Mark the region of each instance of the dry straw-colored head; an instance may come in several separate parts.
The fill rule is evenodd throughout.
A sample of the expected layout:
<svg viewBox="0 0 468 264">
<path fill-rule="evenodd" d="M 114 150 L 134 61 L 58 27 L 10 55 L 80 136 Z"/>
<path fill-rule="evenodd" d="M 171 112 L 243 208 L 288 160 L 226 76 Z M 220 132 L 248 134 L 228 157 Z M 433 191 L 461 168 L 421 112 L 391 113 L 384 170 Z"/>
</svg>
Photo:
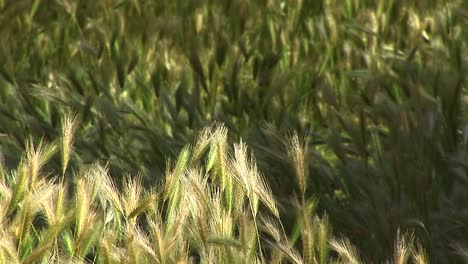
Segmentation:
<svg viewBox="0 0 468 264">
<path fill-rule="evenodd" d="M 70 113 L 65 115 L 62 121 L 61 141 L 62 175 L 64 177 L 68 165 L 73 148 L 73 141 L 75 132 L 78 125 L 77 118 L 75 114 Z"/>
</svg>

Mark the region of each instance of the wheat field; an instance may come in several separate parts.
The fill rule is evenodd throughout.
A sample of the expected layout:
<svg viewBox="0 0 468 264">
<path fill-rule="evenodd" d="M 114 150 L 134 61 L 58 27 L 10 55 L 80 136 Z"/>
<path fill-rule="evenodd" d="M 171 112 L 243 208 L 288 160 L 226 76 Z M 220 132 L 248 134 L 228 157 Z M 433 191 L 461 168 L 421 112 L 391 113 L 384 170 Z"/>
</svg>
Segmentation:
<svg viewBox="0 0 468 264">
<path fill-rule="evenodd" d="M 0 263 L 368 263 L 467 263 L 468 257 L 468 97 L 467 87 L 468 57 L 468 0 L 377 1 L 369 0 L 203 0 L 46 0 L 0 0 Z"/>
</svg>

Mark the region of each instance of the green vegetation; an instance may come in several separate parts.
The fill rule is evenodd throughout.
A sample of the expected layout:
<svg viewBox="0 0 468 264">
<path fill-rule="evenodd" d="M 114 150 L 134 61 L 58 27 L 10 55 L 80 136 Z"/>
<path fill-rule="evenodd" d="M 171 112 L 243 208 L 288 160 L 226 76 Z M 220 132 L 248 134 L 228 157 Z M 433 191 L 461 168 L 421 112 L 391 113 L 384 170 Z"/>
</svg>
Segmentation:
<svg viewBox="0 0 468 264">
<path fill-rule="evenodd" d="M 331 238 L 328 220 L 314 215 L 317 203 L 314 199 L 302 199 L 290 213 L 296 212 L 299 220 L 297 233 L 291 240 L 285 233 L 274 196 L 258 170 L 255 161 L 242 142 L 232 145 L 233 152 L 228 152 L 227 131 L 224 127 L 204 130 L 192 148 L 189 144 L 184 148 L 173 165 L 168 163 L 164 185 L 154 188 L 144 189 L 140 177 L 125 177 L 123 191 L 117 189 L 106 168 L 95 164 L 76 172 L 72 186 L 56 177 L 46 179 L 43 174 L 43 168 L 56 150 L 60 148 L 64 162 L 70 158 L 66 154 L 72 146 L 55 144 L 34 146 L 30 144 L 17 169 L 9 173 L 2 170 L 0 186 L 2 193 L 0 204 L 0 263 L 80 263 L 88 261 L 95 263 L 327 263 L 332 260 L 336 263 L 360 263 L 359 255 L 347 240 Z M 413 237 L 400 237 L 395 246 L 395 263 L 406 263 L 410 257 L 418 263 L 426 263 L 426 254 L 420 247 L 414 248 Z M 307 174 L 300 162 L 295 164 L 299 183 L 308 180 L 300 178 Z M 72 130 L 73 123 L 65 122 L 64 132 Z M 304 153 L 300 145 L 293 145 L 295 153 Z M 70 133 L 64 135 L 65 142 L 71 142 Z M 335 257 L 330 257 L 330 248 L 336 251 Z M 294 247 L 299 243 L 301 251 Z"/>
<path fill-rule="evenodd" d="M 354 0 L 335 1 L 223 0 L 192 1 L 82 0 L 0 0 L 0 152 L 3 162 L 0 183 L 0 263 L 24 262 L 171 263 L 177 262 L 214 263 L 362 263 L 463 263 L 468 257 L 468 173 L 468 118 L 466 77 L 468 70 L 468 2 L 462 0 L 384 1 Z"/>
</svg>

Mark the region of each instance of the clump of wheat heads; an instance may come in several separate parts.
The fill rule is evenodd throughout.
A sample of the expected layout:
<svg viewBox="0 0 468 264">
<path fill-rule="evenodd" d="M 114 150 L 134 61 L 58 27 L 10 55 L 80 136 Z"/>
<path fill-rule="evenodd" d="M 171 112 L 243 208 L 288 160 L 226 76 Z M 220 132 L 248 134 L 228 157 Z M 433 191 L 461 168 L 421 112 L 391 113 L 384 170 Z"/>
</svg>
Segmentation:
<svg viewBox="0 0 468 264">
<path fill-rule="evenodd" d="M 327 220 L 314 215 L 316 200 L 303 200 L 297 207 L 299 235 L 287 235 L 282 225 L 275 198 L 257 167 L 253 156 L 242 141 L 231 146 L 227 140 L 227 131 L 224 126 L 216 125 L 202 131 L 194 147 L 188 146 L 183 149 L 174 164 L 168 163 L 165 184 L 147 189 L 142 183 L 141 177 L 127 177 L 121 191 L 113 182 L 106 167 L 96 164 L 73 171 L 74 181 L 70 182 L 63 177 L 71 151 L 75 118 L 65 119 L 62 140 L 62 175 L 50 176 L 43 167 L 56 151 L 56 145 L 41 141 L 36 148 L 32 142 L 28 143 L 24 157 L 17 169 L 8 172 L 2 166 L 0 184 L 0 263 L 236 263 L 328 263 L 334 261 L 351 261 L 359 264 L 357 253 L 349 243 L 329 239 L 330 230 Z M 294 157 L 300 184 L 305 185 L 304 152 L 296 138 L 292 142 L 292 151 L 298 151 Z M 395 263 L 407 263 L 409 252 L 415 252 L 410 245 L 413 239 L 402 239 L 395 252 Z M 423 251 L 417 251 L 415 259 L 419 263 L 427 263 Z M 298 240 L 302 240 L 302 248 L 295 245 Z M 329 247 L 334 250 L 335 255 L 328 253 Z"/>
</svg>

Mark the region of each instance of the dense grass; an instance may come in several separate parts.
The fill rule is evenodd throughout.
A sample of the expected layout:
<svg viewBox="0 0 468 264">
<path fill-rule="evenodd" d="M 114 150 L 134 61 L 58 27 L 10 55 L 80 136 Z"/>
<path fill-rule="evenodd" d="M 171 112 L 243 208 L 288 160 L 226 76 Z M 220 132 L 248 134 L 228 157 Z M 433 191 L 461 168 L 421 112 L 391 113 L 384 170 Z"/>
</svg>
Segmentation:
<svg viewBox="0 0 468 264">
<path fill-rule="evenodd" d="M 289 237 L 285 232 L 275 198 L 256 166 L 255 160 L 248 152 L 243 142 L 229 146 L 227 142 L 227 130 L 223 127 L 204 130 L 194 145 L 184 147 L 174 164 L 168 164 L 164 185 L 152 188 L 143 188 L 140 177 L 126 177 L 124 187 L 120 191 L 115 185 L 105 167 L 95 164 L 74 173 L 74 180 L 71 184 L 63 180 L 64 174 L 46 178 L 43 169 L 54 153 L 60 150 L 65 172 L 71 148 L 72 133 L 65 133 L 60 143 L 34 145 L 30 142 L 17 170 L 7 172 L 1 167 L 0 234 L 0 259 L 2 263 L 238 263 L 360 263 L 359 255 L 346 239 L 332 238 L 327 218 L 314 215 L 317 203 L 314 199 L 306 199 L 303 194 L 294 209 L 288 212 L 297 214 L 298 226 L 297 233 Z M 427 256 L 421 247 L 415 247 L 412 236 L 401 236 L 395 244 L 394 263 L 407 263 L 411 258 L 417 263 L 427 263 Z M 307 174 L 301 161 L 295 159 L 295 167 L 300 189 L 304 192 Z M 299 158 L 304 150 L 296 137 L 292 141 L 292 150 Z M 64 131 L 69 132 L 73 130 L 73 122 L 65 122 Z"/>
<path fill-rule="evenodd" d="M 307 250 L 325 254 L 315 246 L 300 247 L 320 237 L 307 233 L 311 226 L 332 227 L 334 235 L 348 237 L 362 261 L 376 263 L 391 259 L 398 234 L 413 234 L 433 263 L 462 262 L 468 246 L 467 173 L 467 153 L 468 131 L 466 96 L 468 6 L 466 1 L 375 1 L 357 0 L 335 1 L 185 1 L 88 1 L 0 0 L 0 149 L 4 162 L 4 190 L 11 190 L 1 197 L 7 205 L 5 219 L 13 222 L 21 211 L 31 207 L 24 231 L 6 230 L 15 258 L 25 260 L 36 246 L 42 233 L 33 230 L 49 230 L 51 239 L 44 256 L 70 255 L 79 259 L 91 252 L 99 255 L 96 242 L 90 242 L 88 249 L 64 249 L 63 231 L 73 241 L 81 240 L 77 221 L 96 221 L 96 232 L 106 233 L 104 206 L 90 202 L 99 196 L 79 197 L 74 190 L 99 184 L 85 181 L 89 175 L 112 175 L 120 201 L 111 205 L 118 220 L 109 230 L 127 230 L 128 211 L 122 209 L 125 202 L 132 203 L 128 186 L 139 186 L 139 180 L 125 178 L 127 174 L 140 175 L 147 208 L 140 227 L 149 228 L 151 221 L 165 227 L 170 225 L 166 211 L 175 200 L 166 192 L 178 185 L 174 175 L 182 174 L 200 181 L 211 203 L 223 200 L 218 206 L 226 209 L 232 225 L 238 227 L 241 213 L 256 232 L 254 256 L 264 262 L 275 254 L 259 234 L 262 225 L 254 210 L 253 194 L 247 183 L 237 182 L 252 210 L 233 207 L 233 184 L 220 168 L 228 169 L 245 147 L 228 148 L 242 139 L 253 152 L 260 171 L 265 173 L 256 183 L 272 188 L 271 199 L 277 202 L 278 210 L 275 214 L 265 201 L 263 209 L 276 225 L 281 217 L 281 238 L 271 240 L 273 244 L 309 263 L 313 259 Z M 90 199 L 89 220 L 77 220 L 75 207 L 67 204 L 68 222 L 31 221 L 42 205 L 28 203 L 24 192 L 34 194 L 32 177 L 41 178 L 39 189 L 46 186 L 55 193 L 69 192 L 68 200 Z M 238 247 L 230 244 L 214 254 L 205 244 L 185 233 L 181 238 L 187 258 L 206 253 L 226 260 L 228 250 L 236 257 Z M 64 149 L 60 155 L 48 155 L 48 147 L 43 149 L 47 162 L 45 171 L 60 176 L 58 180 L 34 172 L 42 162 L 35 155 L 40 140 L 69 147 L 74 133 L 74 149 Z M 197 135 L 206 135 L 210 155 L 200 149 L 183 147 L 196 141 Z M 225 124 L 230 133 L 221 132 L 200 132 L 215 121 Z M 167 166 L 167 160 L 193 160 L 188 166 Z M 117 247 L 113 253 L 129 249 L 121 237 L 116 237 Z M 231 238 L 236 245 L 240 230 L 234 228 Z M 328 243 L 339 253 L 341 243 Z M 96 163 L 107 164 L 106 169 L 91 166 Z M 167 186 L 151 191 L 154 185 Z M 150 230 L 139 230 L 147 236 Z M 72 111 L 77 118 L 68 118 Z M 242 247 L 251 247 L 241 241 Z"/>
</svg>

